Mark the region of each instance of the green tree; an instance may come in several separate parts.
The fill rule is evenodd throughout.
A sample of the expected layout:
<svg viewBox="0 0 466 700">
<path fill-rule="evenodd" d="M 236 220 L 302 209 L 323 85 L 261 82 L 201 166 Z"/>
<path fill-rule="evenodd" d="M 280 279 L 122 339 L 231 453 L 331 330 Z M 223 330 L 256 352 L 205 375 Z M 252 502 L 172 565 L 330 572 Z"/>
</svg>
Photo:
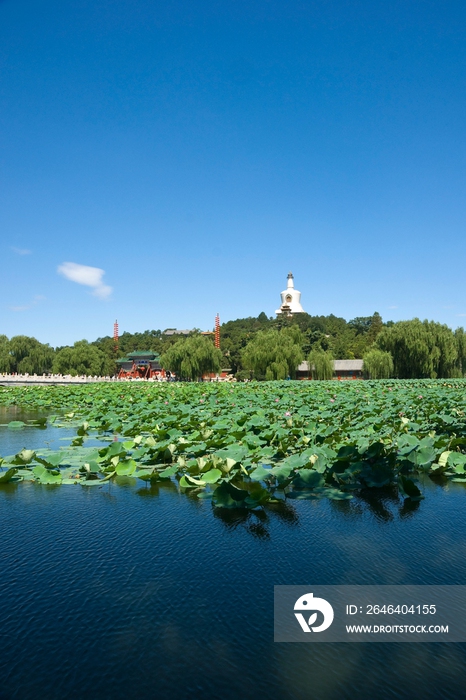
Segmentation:
<svg viewBox="0 0 466 700">
<path fill-rule="evenodd" d="M 61 374 L 96 376 L 102 376 L 113 375 L 115 371 L 115 363 L 104 352 L 97 347 L 88 343 L 85 339 L 77 342 L 71 347 L 64 347 L 58 350 L 53 361 L 53 372 Z"/>
<path fill-rule="evenodd" d="M 0 372 L 5 373 L 9 373 L 11 370 L 12 362 L 12 358 L 9 351 L 9 340 L 6 335 L 0 335 Z"/>
<path fill-rule="evenodd" d="M 323 380 L 328 380 L 333 378 L 334 372 L 334 366 L 332 354 L 328 351 L 324 351 L 322 348 L 316 347 L 311 352 L 308 359 L 310 372 L 314 379 Z"/>
<path fill-rule="evenodd" d="M 384 328 L 378 336 L 375 344 L 379 349 L 390 353 L 393 359 L 395 376 L 399 378 L 425 378 L 448 377 L 454 376 L 458 372 L 457 367 L 458 351 L 456 339 L 451 329 L 446 325 L 426 320 L 422 322 L 417 318 L 410 321 L 397 322 L 393 326 Z"/>
<path fill-rule="evenodd" d="M 371 327 L 372 317 L 368 316 L 369 317 L 358 317 L 351 319 L 348 323 L 349 326 L 354 329 L 357 335 L 364 335 L 368 333 Z"/>
<path fill-rule="evenodd" d="M 363 368 L 365 375 L 372 379 L 388 379 L 393 375 L 394 365 L 392 356 L 389 352 L 385 352 L 376 348 L 373 348 L 364 355 L 363 362 Z"/>
<path fill-rule="evenodd" d="M 434 337 L 435 346 L 439 352 L 438 360 L 435 369 L 436 376 L 442 378 L 457 376 L 458 372 L 457 366 L 458 356 L 458 346 L 453 332 L 446 324 L 442 324 L 431 321 L 430 322 L 424 321 L 429 333 Z"/>
<path fill-rule="evenodd" d="M 301 332 L 297 326 L 289 326 L 281 330 L 271 329 L 267 331 L 258 331 L 254 338 L 247 344 L 242 353 L 242 362 L 244 367 L 251 370 L 258 379 L 276 380 L 284 379 L 288 376 L 295 377 L 297 367 L 304 358 L 302 347 L 303 338 Z"/>
<path fill-rule="evenodd" d="M 340 351 L 337 355 L 338 359 L 351 359 L 355 357 L 362 358 L 371 347 L 384 326 L 382 318 L 378 312 L 374 312 L 373 316 L 363 317 L 357 317 L 349 321 L 347 325 L 347 329 L 351 334 L 346 333 L 346 345 L 344 355 Z"/>
<path fill-rule="evenodd" d="M 458 372 L 459 376 L 464 376 L 466 372 L 466 336 L 464 328 L 460 327 L 456 329 L 454 333 L 456 342 L 458 355 L 457 360 L 457 364 Z"/>
<path fill-rule="evenodd" d="M 22 335 L 11 337 L 9 342 L 8 349 L 10 357 L 10 371 L 23 374 L 27 373 L 32 374 L 41 374 L 50 372 L 52 367 L 55 352 L 54 349 L 47 344 L 42 344 L 35 338 Z"/>
<path fill-rule="evenodd" d="M 256 334 L 259 330 L 266 330 L 270 328 L 273 321 L 267 318 L 265 313 L 261 312 L 257 318 L 251 317 L 243 319 L 239 319 L 222 324 L 220 331 L 221 343 L 221 348 L 226 358 L 226 363 L 235 374 L 243 369 L 242 353 L 247 344 Z"/>
<path fill-rule="evenodd" d="M 195 380 L 201 378 L 204 374 L 218 372 L 221 368 L 224 361 L 223 356 L 220 350 L 214 346 L 212 339 L 201 335 L 193 335 L 183 339 L 177 340 L 167 351 L 162 354 L 161 359 L 162 366 L 167 370 L 175 372 L 177 376 L 183 379 L 188 379 Z"/>
</svg>

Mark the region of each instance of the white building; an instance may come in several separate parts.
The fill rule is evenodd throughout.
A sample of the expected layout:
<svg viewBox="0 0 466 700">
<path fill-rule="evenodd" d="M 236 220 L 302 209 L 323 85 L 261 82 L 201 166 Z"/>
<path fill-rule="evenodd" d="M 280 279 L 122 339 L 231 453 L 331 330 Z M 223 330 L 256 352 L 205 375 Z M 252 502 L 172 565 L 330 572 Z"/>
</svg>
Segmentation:
<svg viewBox="0 0 466 700">
<path fill-rule="evenodd" d="M 277 315 L 283 314 L 290 316 L 297 313 L 305 313 L 300 303 L 301 293 L 294 288 L 294 280 L 293 275 L 290 271 L 287 278 L 287 289 L 281 292 L 281 307 L 275 312 Z"/>
<path fill-rule="evenodd" d="M 363 375 L 363 359 L 354 359 L 348 360 L 344 359 L 342 360 L 334 360 L 333 363 L 335 376 L 337 379 L 354 378 L 361 378 Z M 308 362 L 304 361 L 297 367 L 296 377 L 299 379 L 306 379 L 310 378 L 310 367 Z"/>
</svg>

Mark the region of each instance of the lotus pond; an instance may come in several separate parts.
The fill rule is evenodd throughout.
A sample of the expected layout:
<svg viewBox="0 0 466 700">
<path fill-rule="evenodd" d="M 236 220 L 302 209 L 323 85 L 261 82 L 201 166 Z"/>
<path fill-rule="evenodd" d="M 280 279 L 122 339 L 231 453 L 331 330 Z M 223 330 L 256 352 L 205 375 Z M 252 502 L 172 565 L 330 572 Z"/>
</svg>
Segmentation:
<svg viewBox="0 0 466 700">
<path fill-rule="evenodd" d="M 49 425 L 75 428 L 75 436 L 66 449 L 53 450 L 32 445 L 2 458 L 0 482 L 32 481 L 48 484 L 100 487 L 106 482 L 123 475 L 148 482 L 175 480 L 181 490 L 198 498 L 211 500 L 214 507 L 255 509 L 287 499 L 311 499 L 327 497 L 336 500 L 351 499 L 355 490 L 395 484 L 403 497 L 418 500 L 424 496 L 414 480 L 422 472 L 439 479 L 446 478 L 466 483 L 466 422 L 463 397 L 466 382 L 414 381 L 410 382 L 271 383 L 236 386 L 192 384 L 134 385 L 130 384 L 42 388 L 2 389 L 0 400 L 4 406 L 40 411 L 60 411 L 60 416 L 38 416 L 26 421 L 14 420 L 2 425 L 10 431 Z M 113 440 L 112 444 L 89 448 L 89 436 L 102 440 Z"/>
<path fill-rule="evenodd" d="M 385 584 L 464 584 L 466 569 L 466 421 L 464 407 L 465 381 L 422 381 L 405 382 L 292 382 L 239 385 L 171 384 L 130 384 L 0 389 L 0 524 L 1 530 L 0 699 L 58 698 L 228 698 L 264 696 L 282 698 L 461 698 L 466 678 L 466 646 L 459 644 L 344 644 L 297 645 L 273 644 L 273 584 Z"/>
</svg>

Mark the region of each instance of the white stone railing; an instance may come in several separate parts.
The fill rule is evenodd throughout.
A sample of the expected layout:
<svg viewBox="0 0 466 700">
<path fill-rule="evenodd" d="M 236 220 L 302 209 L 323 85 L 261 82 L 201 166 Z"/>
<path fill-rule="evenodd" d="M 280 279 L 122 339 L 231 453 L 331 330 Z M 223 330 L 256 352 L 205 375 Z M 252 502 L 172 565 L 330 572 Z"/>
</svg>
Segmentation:
<svg viewBox="0 0 466 700">
<path fill-rule="evenodd" d="M 90 376 L 82 375 L 78 376 L 55 374 L 40 375 L 32 374 L 4 374 L 0 373 L 0 386 L 15 385 L 26 385 L 83 384 L 103 382 L 109 383 L 122 382 L 168 382 L 167 378 L 137 378 L 130 377 L 122 378 L 106 376 Z M 231 377 L 217 377 L 211 378 L 205 378 L 204 381 L 209 382 L 237 381 Z"/>
<path fill-rule="evenodd" d="M 27 384 L 77 384 L 103 382 L 111 382 L 120 381 L 115 377 L 103 376 L 88 376 L 82 375 L 78 376 L 55 374 L 40 375 L 32 374 L 4 374 L 0 373 L 0 385 Z"/>
</svg>

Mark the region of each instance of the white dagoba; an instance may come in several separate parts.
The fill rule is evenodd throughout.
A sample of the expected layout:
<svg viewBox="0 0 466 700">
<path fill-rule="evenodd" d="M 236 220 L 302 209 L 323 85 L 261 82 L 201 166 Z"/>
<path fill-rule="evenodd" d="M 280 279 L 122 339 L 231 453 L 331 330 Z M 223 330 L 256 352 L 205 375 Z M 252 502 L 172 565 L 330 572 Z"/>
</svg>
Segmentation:
<svg viewBox="0 0 466 700">
<path fill-rule="evenodd" d="M 284 314 L 289 316 L 298 313 L 305 313 L 300 303 L 301 293 L 294 288 L 294 280 L 293 275 L 290 271 L 287 278 L 287 289 L 281 292 L 281 307 L 275 312 L 277 315 Z"/>
</svg>

